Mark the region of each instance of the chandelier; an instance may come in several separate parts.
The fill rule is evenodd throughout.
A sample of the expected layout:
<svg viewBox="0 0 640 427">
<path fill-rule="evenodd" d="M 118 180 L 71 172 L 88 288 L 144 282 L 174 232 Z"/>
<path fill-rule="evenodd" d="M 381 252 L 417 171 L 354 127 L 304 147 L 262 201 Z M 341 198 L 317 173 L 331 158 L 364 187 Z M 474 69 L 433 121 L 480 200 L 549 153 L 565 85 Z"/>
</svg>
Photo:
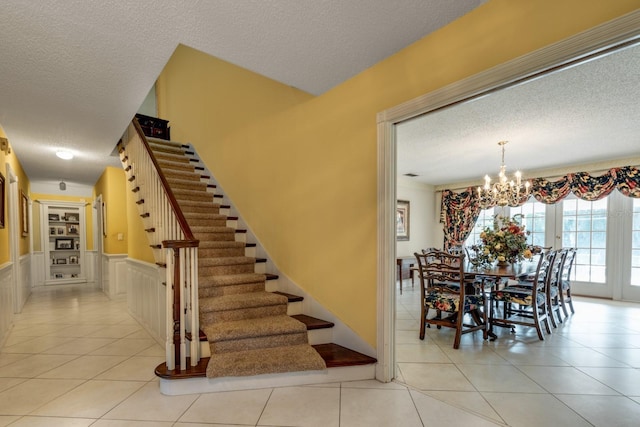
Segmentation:
<svg viewBox="0 0 640 427">
<path fill-rule="evenodd" d="M 487 174 L 484 178 L 484 186 L 478 186 L 479 203 L 482 209 L 486 209 L 497 205 L 503 207 L 508 205 L 513 206 L 517 206 L 524 200 L 528 199 L 530 192 L 530 184 L 527 180 L 523 185 L 520 171 L 515 172 L 515 180 L 507 180 L 504 160 L 505 146 L 509 141 L 501 141 L 497 144 L 502 147 L 502 160 L 497 182 L 491 185 L 491 179 Z"/>
</svg>

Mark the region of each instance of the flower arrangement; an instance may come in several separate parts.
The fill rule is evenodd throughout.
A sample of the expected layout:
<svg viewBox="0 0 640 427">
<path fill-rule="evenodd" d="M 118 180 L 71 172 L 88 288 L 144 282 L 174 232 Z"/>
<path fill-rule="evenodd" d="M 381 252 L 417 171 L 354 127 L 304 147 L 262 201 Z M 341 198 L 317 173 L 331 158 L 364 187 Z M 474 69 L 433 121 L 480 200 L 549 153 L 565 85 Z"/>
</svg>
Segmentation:
<svg viewBox="0 0 640 427">
<path fill-rule="evenodd" d="M 518 214 L 511 218 L 503 217 L 497 214 L 494 218 L 493 227 L 485 227 L 480 236 L 482 244 L 476 245 L 472 245 L 471 248 L 476 254 L 476 258 L 470 261 L 478 267 L 489 266 L 496 260 L 500 264 L 505 264 L 519 262 L 525 259 L 531 259 L 533 255 L 533 251 L 529 247 L 526 240 L 530 232 L 525 230 L 525 226 L 521 223 L 522 215 Z"/>
</svg>

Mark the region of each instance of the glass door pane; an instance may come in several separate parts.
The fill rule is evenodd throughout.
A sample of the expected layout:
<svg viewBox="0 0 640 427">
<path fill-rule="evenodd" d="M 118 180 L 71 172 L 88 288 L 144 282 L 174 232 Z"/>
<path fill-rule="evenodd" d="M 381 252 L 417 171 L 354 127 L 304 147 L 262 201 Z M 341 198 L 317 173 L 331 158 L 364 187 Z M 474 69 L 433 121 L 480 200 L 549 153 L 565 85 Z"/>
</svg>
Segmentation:
<svg viewBox="0 0 640 427">
<path fill-rule="evenodd" d="M 611 287 L 607 285 L 607 228 L 608 202 L 607 198 L 592 202 L 586 201 L 570 196 L 562 201 L 561 216 L 561 236 L 562 248 L 577 248 L 575 261 L 572 271 L 572 279 L 576 285 L 574 289 L 574 293 L 594 296 L 611 297 Z"/>
</svg>

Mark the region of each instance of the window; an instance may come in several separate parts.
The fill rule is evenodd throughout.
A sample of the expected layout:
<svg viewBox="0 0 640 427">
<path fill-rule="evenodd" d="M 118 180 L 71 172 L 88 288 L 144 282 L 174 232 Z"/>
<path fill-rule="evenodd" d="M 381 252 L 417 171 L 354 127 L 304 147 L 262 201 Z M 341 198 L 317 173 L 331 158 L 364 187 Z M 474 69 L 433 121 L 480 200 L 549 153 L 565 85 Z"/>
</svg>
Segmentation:
<svg viewBox="0 0 640 427">
<path fill-rule="evenodd" d="M 573 272 L 575 280 L 584 282 L 605 283 L 606 279 L 606 239 L 607 217 L 607 198 L 591 202 L 567 197 L 562 203 L 562 247 L 573 247 L 577 249 L 576 257 Z"/>
<path fill-rule="evenodd" d="M 631 268 L 631 286 L 640 286 L 640 199 L 635 199 L 633 199 L 633 217 L 631 234 L 632 232 L 632 245 Z"/>
<path fill-rule="evenodd" d="M 467 238 L 464 243 L 466 247 L 479 243 L 480 239 L 480 235 L 484 228 L 493 226 L 494 216 L 494 208 L 481 210 L 481 211 L 477 220 L 471 232 Z"/>
<path fill-rule="evenodd" d="M 510 208 L 510 215 L 513 216 L 521 213 L 524 217 L 522 222 L 530 233 L 527 239 L 528 244 L 545 247 L 545 221 L 546 205 L 532 198 L 530 201 L 519 207 L 514 208 Z"/>
</svg>

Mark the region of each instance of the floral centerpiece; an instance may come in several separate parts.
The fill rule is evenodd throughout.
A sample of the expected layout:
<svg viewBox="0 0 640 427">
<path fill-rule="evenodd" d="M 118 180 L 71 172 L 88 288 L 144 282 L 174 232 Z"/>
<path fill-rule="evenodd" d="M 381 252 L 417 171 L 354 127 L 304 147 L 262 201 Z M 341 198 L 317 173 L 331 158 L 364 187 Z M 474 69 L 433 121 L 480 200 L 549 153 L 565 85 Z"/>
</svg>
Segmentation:
<svg viewBox="0 0 640 427">
<path fill-rule="evenodd" d="M 476 252 L 476 257 L 470 261 L 475 265 L 480 267 L 490 265 L 496 261 L 501 265 L 518 262 L 532 258 L 533 252 L 527 243 L 527 236 L 531 233 L 525 230 L 525 226 L 521 223 L 522 215 L 518 214 L 511 218 L 495 215 L 494 220 L 493 227 L 485 227 L 480 236 L 481 244 L 471 246 L 471 249 Z"/>
</svg>

